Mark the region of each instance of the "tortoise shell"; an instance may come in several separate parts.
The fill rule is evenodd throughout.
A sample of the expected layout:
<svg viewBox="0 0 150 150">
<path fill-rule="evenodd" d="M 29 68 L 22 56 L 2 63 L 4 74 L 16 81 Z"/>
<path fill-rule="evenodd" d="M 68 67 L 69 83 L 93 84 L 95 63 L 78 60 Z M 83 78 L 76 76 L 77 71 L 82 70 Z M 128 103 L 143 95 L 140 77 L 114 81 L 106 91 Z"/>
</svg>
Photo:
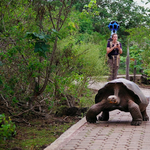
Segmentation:
<svg viewBox="0 0 150 150">
<path fill-rule="evenodd" d="M 135 103 L 139 105 L 141 103 L 147 106 L 148 105 L 148 101 L 146 97 L 144 95 L 140 89 L 138 85 L 131 81 L 127 80 L 123 78 L 118 78 L 120 79 L 111 80 L 113 81 L 108 82 L 100 89 L 95 97 L 95 103 L 97 103 L 106 98 L 110 95 L 114 95 L 114 90 L 116 83 L 119 87 L 119 92 L 118 96 L 126 94 L 128 94 L 128 96 L 132 97 L 132 99 Z"/>
</svg>

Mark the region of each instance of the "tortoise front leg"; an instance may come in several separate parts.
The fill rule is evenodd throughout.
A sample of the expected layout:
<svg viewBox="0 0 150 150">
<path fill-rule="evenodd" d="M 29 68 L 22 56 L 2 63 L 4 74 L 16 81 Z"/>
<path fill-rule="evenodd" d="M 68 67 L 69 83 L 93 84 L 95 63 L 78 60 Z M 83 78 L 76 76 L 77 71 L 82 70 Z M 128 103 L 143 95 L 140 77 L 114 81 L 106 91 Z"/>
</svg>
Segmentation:
<svg viewBox="0 0 150 150">
<path fill-rule="evenodd" d="M 128 102 L 128 108 L 130 113 L 132 117 L 132 120 L 131 125 L 133 125 L 137 126 L 141 124 L 142 122 L 142 115 L 140 111 L 139 107 L 134 101 L 130 100 Z"/>
<path fill-rule="evenodd" d="M 142 113 L 143 119 L 143 121 L 149 121 L 149 118 L 146 112 L 146 108 Z"/>
<path fill-rule="evenodd" d="M 97 115 L 102 111 L 104 103 L 105 103 L 105 100 L 102 100 L 102 101 L 98 103 L 93 105 L 94 106 L 91 106 L 86 115 L 86 118 L 87 122 L 94 123 L 96 123 L 97 119 Z"/>
<path fill-rule="evenodd" d="M 109 111 L 103 111 L 102 115 L 98 117 L 98 120 L 101 121 L 108 121 L 109 119 Z"/>
</svg>

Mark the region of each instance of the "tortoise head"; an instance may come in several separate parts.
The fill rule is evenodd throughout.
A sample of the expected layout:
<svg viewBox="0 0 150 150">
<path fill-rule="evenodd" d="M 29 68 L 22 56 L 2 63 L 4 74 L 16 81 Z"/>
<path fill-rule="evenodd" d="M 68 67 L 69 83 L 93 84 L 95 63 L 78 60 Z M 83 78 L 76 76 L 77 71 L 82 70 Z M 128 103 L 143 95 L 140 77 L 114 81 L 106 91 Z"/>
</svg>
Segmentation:
<svg viewBox="0 0 150 150">
<path fill-rule="evenodd" d="M 120 102 L 120 98 L 118 96 L 114 95 L 110 95 L 107 99 L 109 103 L 116 104 L 118 105 Z"/>
<path fill-rule="evenodd" d="M 112 84 L 112 86 L 114 90 L 114 95 L 112 95 L 108 96 L 107 100 L 109 101 L 107 102 L 118 105 L 120 102 L 120 100 L 119 95 L 118 97 L 120 87 L 119 84 Z"/>
</svg>

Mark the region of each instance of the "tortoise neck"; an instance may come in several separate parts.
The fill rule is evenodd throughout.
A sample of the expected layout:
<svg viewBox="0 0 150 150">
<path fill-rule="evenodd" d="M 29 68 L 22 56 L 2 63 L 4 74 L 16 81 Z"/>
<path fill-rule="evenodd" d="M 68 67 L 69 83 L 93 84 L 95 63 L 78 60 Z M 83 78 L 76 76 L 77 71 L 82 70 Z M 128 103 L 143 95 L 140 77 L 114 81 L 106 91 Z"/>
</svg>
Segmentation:
<svg viewBox="0 0 150 150">
<path fill-rule="evenodd" d="M 117 83 L 114 88 L 114 94 L 117 98 L 117 104 L 121 103 L 120 102 L 120 99 L 118 95 L 119 93 L 119 86 L 118 88 Z"/>
<path fill-rule="evenodd" d="M 114 91 L 114 95 L 118 97 L 119 91 L 119 87 L 116 85 L 115 84 Z"/>
</svg>

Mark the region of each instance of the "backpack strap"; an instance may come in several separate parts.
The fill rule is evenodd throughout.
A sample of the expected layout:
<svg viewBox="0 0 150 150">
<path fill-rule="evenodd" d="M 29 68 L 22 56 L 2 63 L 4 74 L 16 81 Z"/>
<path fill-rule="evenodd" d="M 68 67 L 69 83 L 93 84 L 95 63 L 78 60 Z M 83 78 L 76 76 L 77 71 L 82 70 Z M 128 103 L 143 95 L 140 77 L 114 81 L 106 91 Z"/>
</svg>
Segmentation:
<svg viewBox="0 0 150 150">
<path fill-rule="evenodd" d="M 112 41 L 110 41 L 110 47 L 111 49 L 113 44 Z M 118 42 L 117 40 L 117 44 L 120 44 L 119 40 Z"/>
</svg>

